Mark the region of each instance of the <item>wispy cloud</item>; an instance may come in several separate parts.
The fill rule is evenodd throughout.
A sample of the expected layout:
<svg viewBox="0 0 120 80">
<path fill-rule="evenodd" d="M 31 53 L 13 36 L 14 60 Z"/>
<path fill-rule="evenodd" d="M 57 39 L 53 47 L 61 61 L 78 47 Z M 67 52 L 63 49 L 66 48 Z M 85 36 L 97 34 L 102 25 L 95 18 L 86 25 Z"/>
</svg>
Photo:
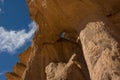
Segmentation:
<svg viewBox="0 0 120 80">
<path fill-rule="evenodd" d="M 2 8 L 0 8 L 0 12 L 2 12 Z"/>
<path fill-rule="evenodd" d="M 0 3 L 4 3 L 4 0 L 0 0 Z"/>
<path fill-rule="evenodd" d="M 0 14 L 3 14 L 4 12 L 1 7 L 0 9 Z"/>
<path fill-rule="evenodd" d="M 4 74 L 5 73 L 0 73 L 0 76 Z"/>
<path fill-rule="evenodd" d="M 28 25 L 30 29 L 30 31 L 28 32 L 25 31 L 25 29 L 19 31 L 15 31 L 13 30 L 9 31 L 5 29 L 2 27 L 0 27 L 0 52 L 7 51 L 11 53 L 12 53 L 17 49 L 23 46 L 27 41 L 31 41 L 33 35 L 36 29 L 36 25 L 35 22 L 33 22 Z"/>
<path fill-rule="evenodd" d="M 7 72 L 9 71 L 2 71 L 1 73 L 0 71 L 0 76 L 6 75 L 4 74 Z"/>
<path fill-rule="evenodd" d="M 2 13 L 3 15 L 4 12 L 2 8 L 1 9 L 1 5 L 0 7 L 0 15 Z M 0 5 L 2 4 L 4 4 L 4 0 L 0 0 Z"/>
</svg>

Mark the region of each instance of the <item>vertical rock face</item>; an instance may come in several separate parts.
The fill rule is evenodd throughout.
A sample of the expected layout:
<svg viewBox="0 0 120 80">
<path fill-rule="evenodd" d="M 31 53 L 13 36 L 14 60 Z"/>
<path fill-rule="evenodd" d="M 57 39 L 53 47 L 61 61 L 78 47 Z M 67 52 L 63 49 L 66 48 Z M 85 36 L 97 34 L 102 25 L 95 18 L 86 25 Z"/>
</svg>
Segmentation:
<svg viewBox="0 0 120 80">
<path fill-rule="evenodd" d="M 88 23 L 85 29 L 81 31 L 80 36 L 80 37 L 82 44 L 85 57 L 89 70 L 90 74 L 91 80 L 120 80 L 120 56 L 119 45 L 117 41 L 110 35 L 109 30 L 106 29 L 106 28 L 108 25 L 101 21 L 97 21 L 99 22 L 92 22 Z"/>
<path fill-rule="evenodd" d="M 45 72 L 46 72 L 46 68 L 50 63 L 54 63 L 55 66 L 57 63 L 61 63 L 61 65 L 62 67 L 66 64 L 67 64 L 70 58 L 73 54 L 75 52 L 77 56 L 75 57 L 75 61 L 79 63 L 82 67 L 81 69 L 77 66 L 76 65 L 72 65 L 71 68 L 72 68 L 71 71 L 68 70 L 70 76 L 68 77 L 67 75 L 67 79 L 72 80 L 76 79 L 77 80 L 81 80 L 79 79 L 86 80 L 85 77 L 85 76 L 89 77 L 87 69 L 85 62 L 85 61 L 82 54 L 81 55 L 82 51 L 80 49 L 82 48 L 78 47 L 80 46 L 76 44 L 64 39 L 61 39 L 59 40 L 55 43 L 48 43 L 44 44 L 42 48 L 40 49 L 42 50 L 36 50 L 36 52 L 39 52 L 34 56 L 33 60 L 29 66 L 29 68 L 26 72 L 26 77 L 25 75 L 24 80 L 35 80 L 33 79 L 37 80 L 41 79 L 42 80 L 47 80 L 47 76 Z M 60 65 L 58 69 L 59 70 L 63 71 L 62 70 L 62 68 L 60 68 Z M 75 74 L 76 74 L 76 76 L 72 75 Z M 54 78 L 50 79 L 52 80 Z M 47 71 L 48 73 L 48 70 Z M 87 72 L 84 72 L 85 71 Z"/>
<path fill-rule="evenodd" d="M 6 74 L 7 78 L 7 80 L 120 80 L 120 53 L 119 49 L 120 39 L 119 35 L 120 25 L 120 11 L 120 0 L 110 0 L 112 1 L 106 0 L 27 0 L 31 18 L 37 23 L 37 30 L 34 36 L 34 38 L 31 46 L 25 51 L 19 55 L 19 57 L 20 61 L 16 64 L 13 70 L 14 71 L 10 73 L 10 72 Z"/>
</svg>

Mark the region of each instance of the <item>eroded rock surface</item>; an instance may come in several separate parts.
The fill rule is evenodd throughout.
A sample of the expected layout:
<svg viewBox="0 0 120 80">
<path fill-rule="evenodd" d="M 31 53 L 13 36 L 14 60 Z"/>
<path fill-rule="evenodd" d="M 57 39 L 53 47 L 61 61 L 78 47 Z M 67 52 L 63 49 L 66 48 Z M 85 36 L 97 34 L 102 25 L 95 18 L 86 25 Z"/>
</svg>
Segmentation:
<svg viewBox="0 0 120 80">
<path fill-rule="evenodd" d="M 46 66 L 49 67 L 47 70 L 49 73 L 49 68 L 52 69 L 50 65 L 51 65 L 52 62 L 52 65 L 57 66 L 54 68 L 58 68 L 59 65 L 63 70 L 65 67 L 69 62 L 69 60 L 74 53 L 76 53 L 76 58 L 75 56 L 74 63 L 70 68 L 70 73 L 66 74 L 67 76 L 62 79 L 69 80 L 120 80 L 119 78 L 120 70 L 119 52 L 120 36 L 119 38 L 120 30 L 120 0 L 27 0 L 31 18 L 37 23 L 37 30 L 36 30 L 32 44 L 28 49 L 19 55 L 20 60 L 15 66 L 13 70 L 13 72 L 9 73 L 6 74 L 8 80 L 49 80 L 47 77 L 46 70 Z M 56 70 L 54 73 L 57 74 Z M 82 34 L 79 36 L 80 32 Z M 84 58 L 85 55 L 85 60 Z"/>
<path fill-rule="evenodd" d="M 97 21 L 99 22 L 92 22 L 88 23 L 85 29 L 81 31 L 80 36 L 80 37 L 82 44 L 85 57 L 89 70 L 90 74 L 91 80 L 120 80 L 120 54 L 119 47 L 120 49 L 118 42 L 114 39 L 115 38 L 111 36 L 110 31 L 106 28 L 108 25 L 101 21 Z"/>
<path fill-rule="evenodd" d="M 72 66 L 75 66 L 71 68 L 73 69 L 70 74 L 71 75 L 68 75 L 67 79 L 71 80 L 75 79 L 78 80 L 83 79 L 81 80 L 86 80 L 90 77 L 89 76 L 86 64 L 81 50 L 79 49 L 81 49 L 78 44 L 74 43 L 73 43 L 70 41 L 63 39 L 58 40 L 56 43 L 50 44 L 52 43 L 48 43 L 44 44 L 41 50 L 37 50 L 35 51 L 39 54 L 35 54 L 34 58 L 33 58 L 32 62 L 29 66 L 29 68 L 26 73 L 25 80 L 33 80 L 33 79 L 37 80 L 39 79 L 46 80 L 47 78 L 45 71 L 46 66 L 50 64 L 51 62 L 58 63 L 67 63 L 72 55 L 73 55 L 73 52 L 77 53 L 76 54 L 75 61 L 79 63 L 81 65 L 81 69 L 78 67 L 74 65 Z M 74 74 L 77 76 L 72 75 Z M 34 72 L 34 76 L 33 74 Z"/>
<path fill-rule="evenodd" d="M 69 79 L 72 78 L 67 76 L 72 72 L 70 71 L 74 71 L 75 67 L 76 68 L 75 66 L 73 70 L 70 68 L 74 66 L 71 66 L 74 64 L 75 65 L 79 68 L 81 69 L 81 68 L 80 64 L 73 60 L 75 58 L 76 54 L 73 54 L 70 59 L 68 63 L 55 63 L 51 62 L 50 64 L 46 66 L 45 70 L 47 77 L 46 75 L 47 79 L 48 80 L 64 80 L 68 79 L 71 80 Z M 83 76 L 83 79 L 80 75 L 79 78 L 81 80 L 85 80 Z M 75 77 L 74 79 L 76 79 Z"/>
</svg>

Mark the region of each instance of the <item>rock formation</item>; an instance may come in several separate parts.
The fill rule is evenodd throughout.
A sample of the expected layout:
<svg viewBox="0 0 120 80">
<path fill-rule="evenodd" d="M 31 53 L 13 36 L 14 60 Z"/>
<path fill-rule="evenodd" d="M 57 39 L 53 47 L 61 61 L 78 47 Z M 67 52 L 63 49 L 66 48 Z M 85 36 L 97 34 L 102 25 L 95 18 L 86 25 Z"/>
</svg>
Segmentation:
<svg viewBox="0 0 120 80">
<path fill-rule="evenodd" d="M 120 0 L 110 0 L 112 1 L 106 0 L 27 0 L 31 18 L 37 23 L 37 31 L 36 31 L 33 39 L 32 44 L 28 49 L 19 55 L 19 57 L 20 61 L 14 66 L 13 71 L 14 72 L 9 72 L 6 74 L 7 80 L 120 80 L 120 51 L 119 49 L 120 39 L 119 35 L 120 31 Z"/>
<path fill-rule="evenodd" d="M 47 66 L 46 66 L 45 70 L 47 78 L 47 80 L 65 80 L 69 78 L 67 77 L 68 75 L 72 70 L 70 70 L 72 65 L 74 64 L 78 65 L 76 66 L 79 67 L 81 70 L 81 68 L 80 64 L 76 64 L 78 63 L 72 60 L 75 58 L 76 54 L 73 54 L 68 63 L 56 63 L 58 64 L 54 63 L 51 63 Z M 81 79 L 81 78 L 80 77 L 80 79 Z"/>
<path fill-rule="evenodd" d="M 85 57 L 88 67 L 91 79 L 92 80 L 120 80 L 120 55 L 118 42 L 110 35 L 110 31 L 108 29 L 107 31 L 107 26 L 110 27 L 110 24 L 109 26 L 104 23 L 105 22 L 99 21 L 97 22 L 92 22 L 88 23 L 85 29 L 81 31 L 80 36 L 80 37 L 82 44 Z"/>
</svg>

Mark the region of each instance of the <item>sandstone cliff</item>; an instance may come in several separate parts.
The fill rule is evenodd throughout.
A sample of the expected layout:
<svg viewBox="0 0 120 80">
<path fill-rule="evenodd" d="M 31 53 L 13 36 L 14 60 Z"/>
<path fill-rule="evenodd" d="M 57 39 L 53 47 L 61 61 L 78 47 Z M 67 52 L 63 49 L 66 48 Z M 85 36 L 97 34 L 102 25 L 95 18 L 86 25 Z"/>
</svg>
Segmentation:
<svg viewBox="0 0 120 80">
<path fill-rule="evenodd" d="M 14 66 L 13 71 L 6 74 L 7 80 L 120 80 L 120 52 L 119 48 L 120 40 L 119 33 L 120 35 L 120 0 L 65 0 L 27 0 L 31 18 L 37 23 L 37 30 L 34 37 L 32 44 L 28 49 L 19 55 L 19 57 L 20 61 Z"/>
</svg>

